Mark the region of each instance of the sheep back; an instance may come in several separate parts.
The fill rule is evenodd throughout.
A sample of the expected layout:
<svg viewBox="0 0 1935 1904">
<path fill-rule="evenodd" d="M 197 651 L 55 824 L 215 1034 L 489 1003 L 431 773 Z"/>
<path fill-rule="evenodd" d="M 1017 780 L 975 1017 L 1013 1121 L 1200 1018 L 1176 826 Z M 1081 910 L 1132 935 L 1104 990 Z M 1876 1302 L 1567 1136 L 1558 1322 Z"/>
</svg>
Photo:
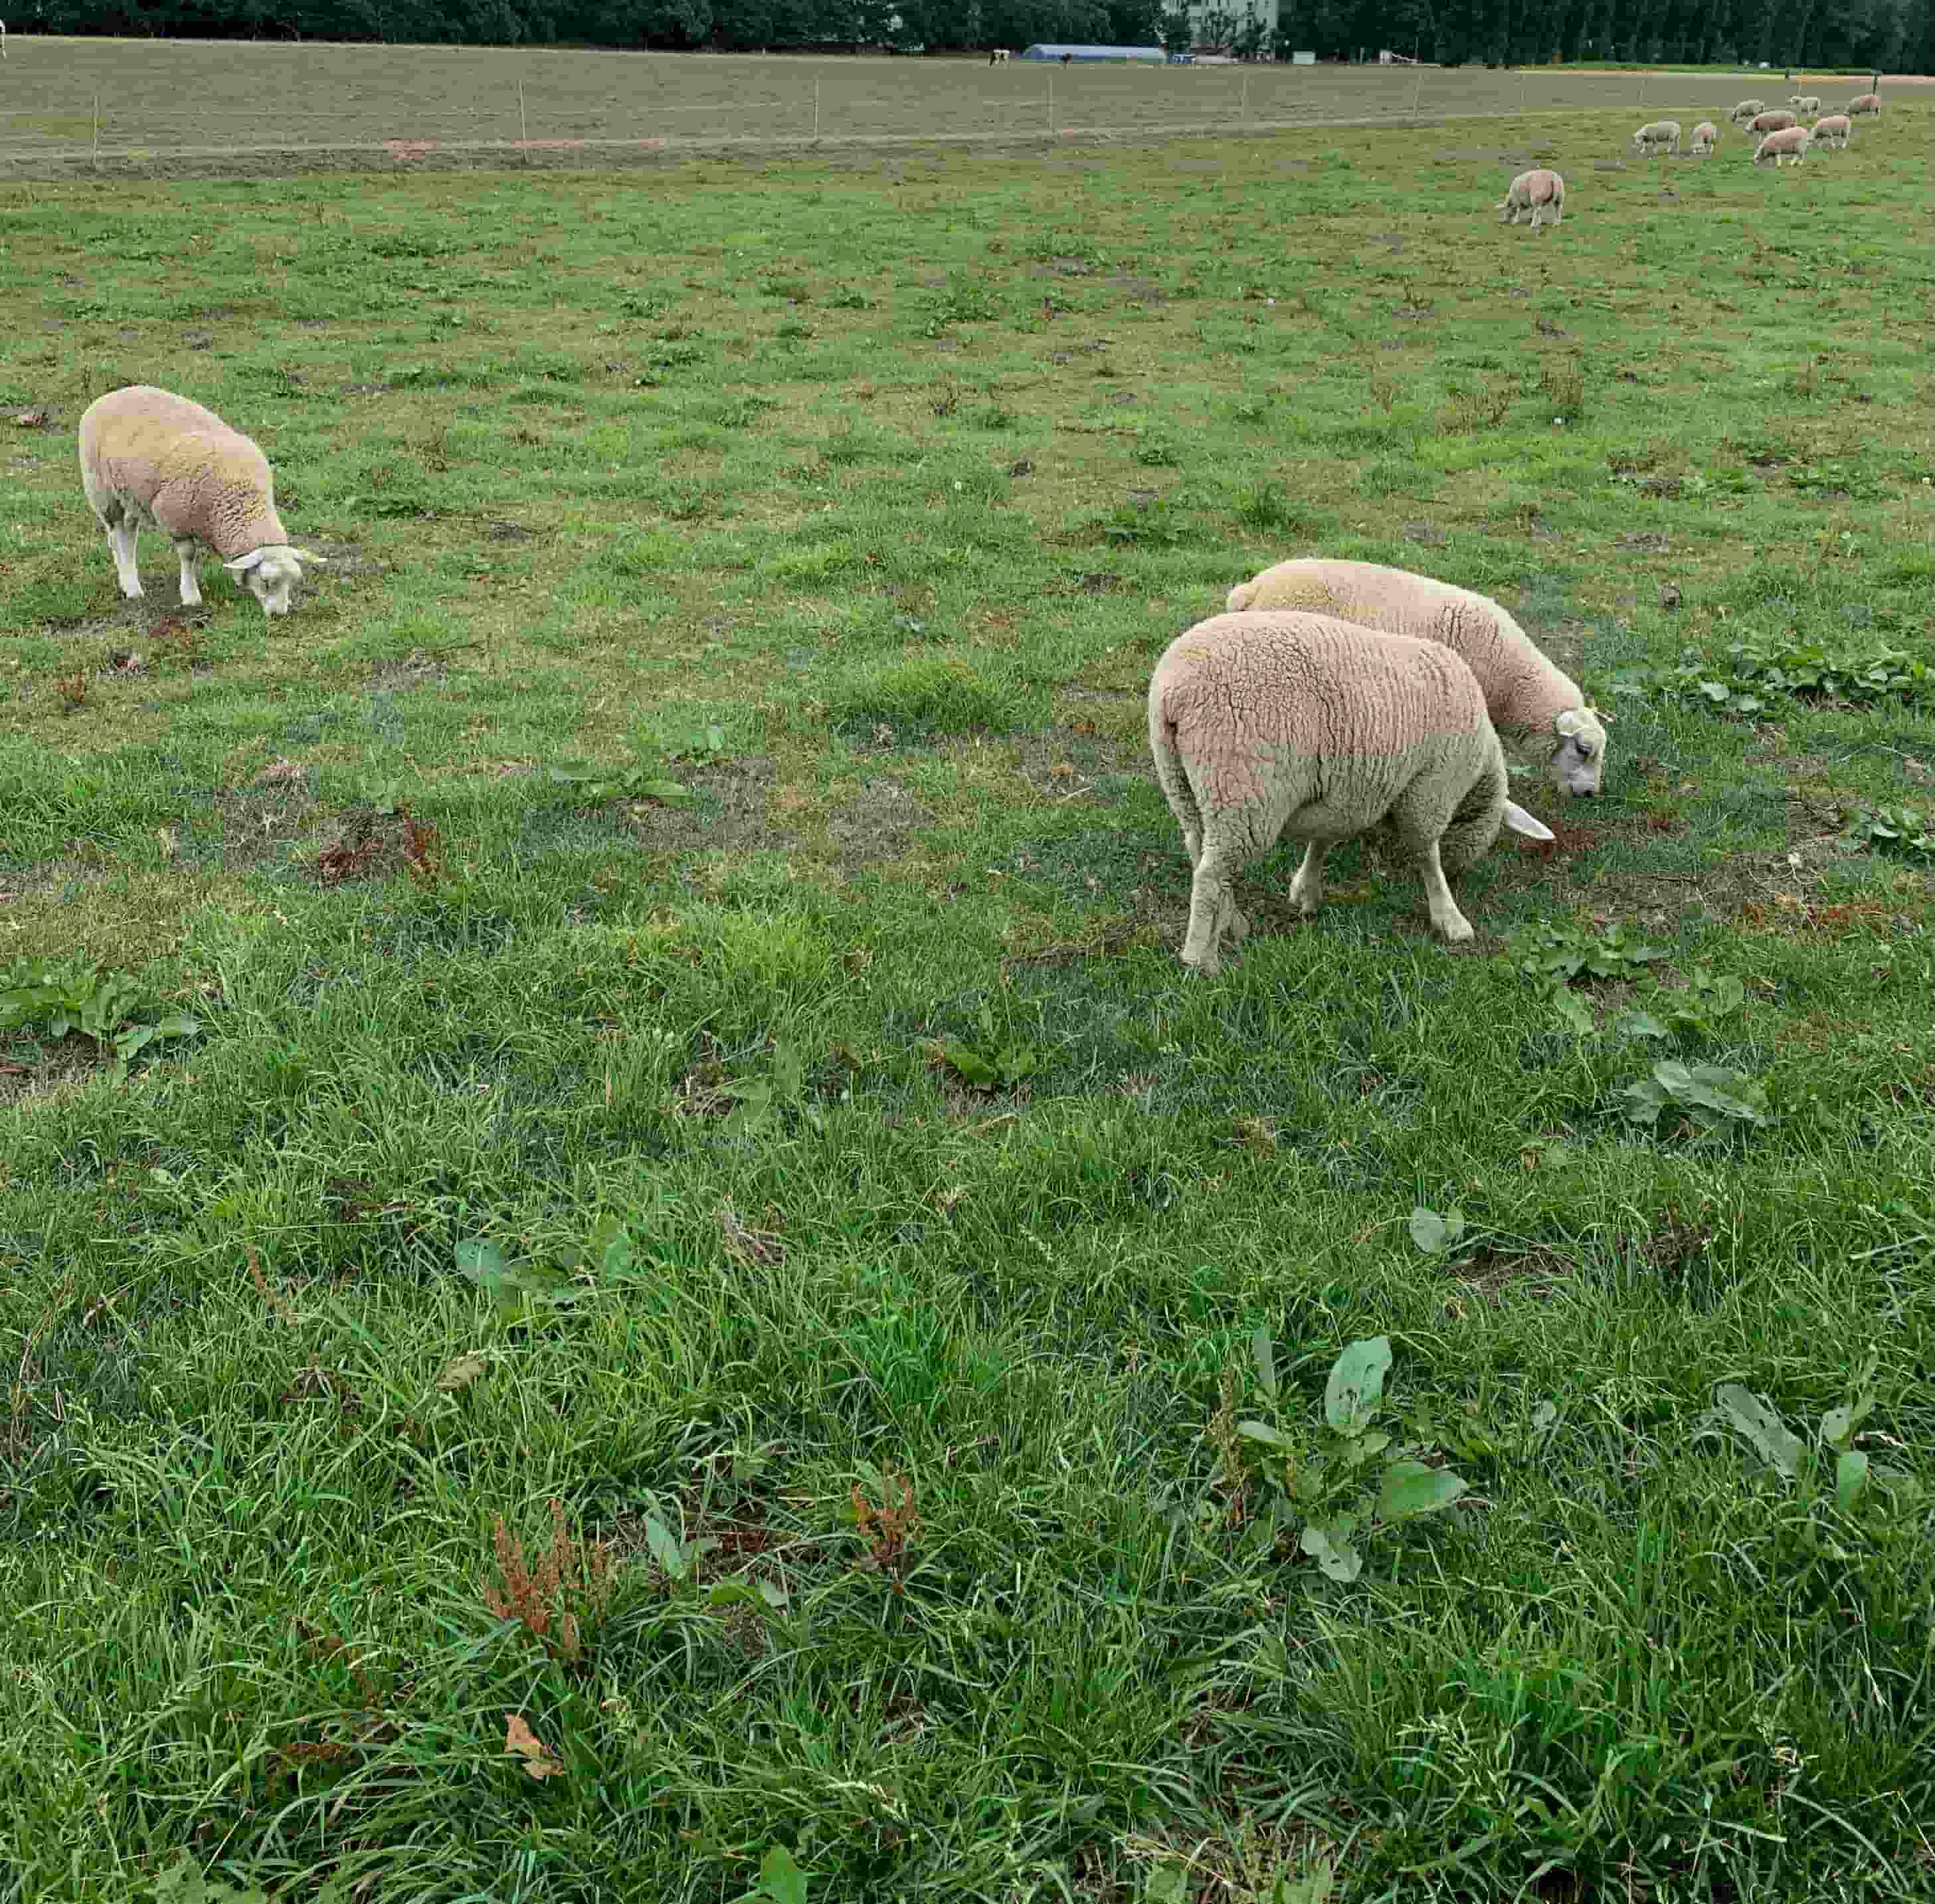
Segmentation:
<svg viewBox="0 0 1935 1904">
<path fill-rule="evenodd" d="M 174 538 L 195 536 L 226 560 L 289 541 L 276 508 L 270 465 L 258 445 L 201 404 L 155 386 L 132 385 L 109 393 L 88 406 L 79 426 L 79 452 L 85 491 L 98 514 L 120 498 L 130 499 L 159 528 Z"/>
<path fill-rule="evenodd" d="M 1348 624 L 1321 613 L 1274 612 L 1217 615 L 1196 625 L 1169 645 L 1152 676 L 1149 695 L 1149 736 L 1158 779 L 1186 836 L 1223 842 L 1248 857 L 1266 851 L 1286 829 L 1300 840 L 1342 841 L 1395 817 L 1408 841 L 1437 839 L 1447 872 L 1464 869 L 1489 850 L 1503 820 L 1506 780 L 1502 753 L 1473 672 L 1457 655 L 1435 643 Z"/>
</svg>

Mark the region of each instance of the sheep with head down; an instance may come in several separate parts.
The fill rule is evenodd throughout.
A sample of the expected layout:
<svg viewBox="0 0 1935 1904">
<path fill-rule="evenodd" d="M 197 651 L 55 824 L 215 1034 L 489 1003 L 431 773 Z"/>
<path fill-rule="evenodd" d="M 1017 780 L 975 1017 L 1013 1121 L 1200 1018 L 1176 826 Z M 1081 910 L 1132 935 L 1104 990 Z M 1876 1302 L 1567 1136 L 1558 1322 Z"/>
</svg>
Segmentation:
<svg viewBox="0 0 1935 1904">
<path fill-rule="evenodd" d="M 1278 564 L 1232 589 L 1225 605 L 1230 612 L 1302 609 L 1369 627 L 1433 641 L 1454 650 L 1468 663 L 1481 685 L 1491 719 L 1503 739 L 1541 754 L 1552 785 L 1568 795 L 1595 796 L 1601 788 L 1606 740 L 1603 717 L 1588 706 L 1577 684 L 1542 653 L 1505 609 L 1487 596 L 1432 578 L 1375 564 L 1323 558 L 1301 558 Z"/>
<path fill-rule="evenodd" d="M 304 562 L 321 564 L 323 559 L 291 546 L 276 507 L 270 467 L 259 446 L 200 404 L 158 387 L 131 385 L 106 394 L 88 406 L 79 425 L 78 446 L 84 494 L 107 535 L 122 595 L 131 599 L 143 596 L 135 553 L 139 529 L 152 525 L 170 536 L 180 565 L 180 600 L 186 607 L 202 603 L 195 569 L 198 546 L 209 546 L 271 617 L 287 614 Z"/>
<path fill-rule="evenodd" d="M 1283 612 L 1217 615 L 1194 626 L 1170 645 L 1153 671 L 1148 696 L 1149 731 L 1157 777 L 1182 831 L 1192 869 L 1190 920 L 1181 959 L 1187 969 L 1214 977 L 1224 934 L 1239 941 L 1249 929 L 1231 890 L 1236 872 L 1286 835 L 1306 844 L 1289 893 L 1300 916 L 1313 915 L 1322 902 L 1322 863 L 1331 845 L 1376 830 L 1391 836 L 1414 859 L 1425 887 L 1432 927 L 1447 943 L 1468 941 L 1474 932 L 1450 893 L 1447 879 L 1476 863 L 1505 825 L 1535 839 L 1550 839 L 1550 830 L 1508 799 L 1506 764 L 1477 680 L 1463 659 L 1438 644 L 1349 625 L 1325 615 Z"/>
<path fill-rule="evenodd" d="M 1562 222 L 1565 189 L 1563 180 L 1557 172 L 1547 168 L 1537 168 L 1517 174 L 1511 181 L 1505 198 L 1495 207 L 1500 213 L 1499 222 L 1516 225 L 1522 213 L 1529 212 L 1532 228 L 1535 230 L 1547 219 L 1554 225 Z"/>
</svg>

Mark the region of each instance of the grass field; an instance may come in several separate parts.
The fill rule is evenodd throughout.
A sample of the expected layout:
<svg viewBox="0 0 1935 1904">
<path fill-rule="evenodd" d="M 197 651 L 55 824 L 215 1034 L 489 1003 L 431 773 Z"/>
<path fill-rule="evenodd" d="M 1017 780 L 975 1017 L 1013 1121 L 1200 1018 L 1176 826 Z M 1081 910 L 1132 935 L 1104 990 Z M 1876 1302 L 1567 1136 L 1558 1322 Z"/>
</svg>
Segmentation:
<svg viewBox="0 0 1935 1904">
<path fill-rule="evenodd" d="M 1933 1893 L 1935 845 L 1926 107 L 1896 104 L 1849 151 L 1756 174 L 1737 134 L 1713 161 L 1615 165 L 1592 125 L 1330 133 L 1128 150 L 602 174 L 36 185 L 0 207 L 0 1345 L 11 1379 L 0 1432 L 0 1899 L 1309 1899 L 1326 1868 L 1348 1899 L 1925 1899 Z M 1184 981 L 1187 865 L 1146 760 L 1143 689 L 1162 646 L 1258 566 L 1302 549 L 1396 561 L 1498 594 L 1615 716 L 1605 796 L 1563 811 L 1529 774 L 1518 796 L 1562 830 L 1556 853 L 1499 848 L 1464 884 L 1472 947 L 1432 944 L 1411 875 L 1348 848 L 1321 917 L 1292 920 L 1282 854 L 1248 878 L 1252 935 L 1216 982 Z M 293 534 L 331 558 L 280 623 L 204 565 L 205 610 L 178 612 L 166 548 L 145 536 L 146 603 L 125 604 L 77 481 L 72 431 L 92 395 L 136 379 L 189 391 L 265 443 Z M 1492 216 L 1508 175 L 1538 159 L 1568 175 L 1565 223 L 1535 236 Z"/>
<path fill-rule="evenodd" d="M 1743 94 L 1787 95 L 1783 76 L 1355 67 L 1154 68 L 1123 65 L 1057 68 L 1020 62 L 995 69 L 975 60 L 627 54 L 581 51 L 15 37 L 0 77 L 0 177 L 58 177 L 95 166 L 114 175 L 222 175 L 345 167 L 427 169 L 501 162 L 507 144 L 529 165 L 576 166 L 595 148 L 599 162 L 654 165 L 693 149 L 756 150 L 941 141 L 994 145 L 1068 138 L 1117 141 L 1257 126 L 1604 113 L 1604 156 L 1620 156 L 1634 125 L 1661 113 L 1720 119 Z M 1809 80 L 1843 99 L 1867 88 L 1863 75 Z M 1916 82 L 1891 81 L 1891 97 Z"/>
</svg>

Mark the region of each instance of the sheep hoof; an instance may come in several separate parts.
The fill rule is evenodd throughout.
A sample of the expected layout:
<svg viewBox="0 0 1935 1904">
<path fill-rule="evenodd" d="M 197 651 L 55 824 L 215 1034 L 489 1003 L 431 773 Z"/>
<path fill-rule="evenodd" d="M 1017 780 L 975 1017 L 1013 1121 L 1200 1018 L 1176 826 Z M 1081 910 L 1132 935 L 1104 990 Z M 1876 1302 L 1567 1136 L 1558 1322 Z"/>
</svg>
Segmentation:
<svg viewBox="0 0 1935 1904">
<path fill-rule="evenodd" d="M 1461 914 L 1454 912 L 1447 917 L 1433 922 L 1435 928 L 1447 944 L 1461 944 L 1472 940 L 1475 936 L 1474 929 Z"/>
<path fill-rule="evenodd" d="M 1221 959 L 1213 954 L 1209 954 L 1194 961 L 1185 956 L 1182 962 L 1185 974 L 1208 979 L 1219 977 L 1221 970 Z"/>
</svg>

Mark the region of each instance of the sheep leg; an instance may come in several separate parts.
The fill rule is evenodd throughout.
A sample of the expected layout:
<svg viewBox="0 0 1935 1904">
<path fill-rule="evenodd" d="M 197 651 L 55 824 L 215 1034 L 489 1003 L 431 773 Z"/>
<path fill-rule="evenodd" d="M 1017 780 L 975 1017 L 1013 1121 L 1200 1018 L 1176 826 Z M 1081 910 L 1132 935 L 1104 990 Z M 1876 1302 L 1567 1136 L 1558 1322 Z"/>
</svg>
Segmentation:
<svg viewBox="0 0 1935 1904">
<path fill-rule="evenodd" d="M 1438 842 L 1433 839 L 1420 852 L 1420 870 L 1426 895 L 1432 926 L 1447 942 L 1457 943 L 1471 940 L 1475 932 L 1457 906 L 1451 894 L 1441 862 Z"/>
<path fill-rule="evenodd" d="M 1184 966 L 1209 978 L 1216 976 L 1221 969 L 1218 943 L 1227 920 L 1233 911 L 1227 854 L 1207 846 L 1197 861 L 1193 878 L 1189 923 L 1181 957 Z"/>
<path fill-rule="evenodd" d="M 117 578 L 122 596 L 131 599 L 141 597 L 143 594 L 135 553 L 139 525 L 131 518 L 123 518 L 120 521 L 107 524 L 106 530 L 117 572 Z"/>
<path fill-rule="evenodd" d="M 1327 842 L 1313 839 L 1307 844 L 1305 855 L 1289 888 L 1289 897 L 1300 917 L 1313 917 L 1320 908 L 1323 899 L 1323 864 L 1329 848 Z"/>
<path fill-rule="evenodd" d="M 180 566 L 180 603 L 185 607 L 201 606 L 203 601 L 196 573 L 195 541 L 192 536 L 174 538 L 173 546 Z"/>
</svg>

